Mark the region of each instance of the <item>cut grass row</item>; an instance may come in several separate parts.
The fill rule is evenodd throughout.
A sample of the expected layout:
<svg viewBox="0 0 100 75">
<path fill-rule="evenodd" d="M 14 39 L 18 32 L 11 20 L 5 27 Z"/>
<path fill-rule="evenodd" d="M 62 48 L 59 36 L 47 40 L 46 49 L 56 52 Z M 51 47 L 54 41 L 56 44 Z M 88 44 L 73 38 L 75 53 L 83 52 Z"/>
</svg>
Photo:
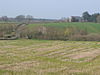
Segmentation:
<svg viewBox="0 0 100 75">
<path fill-rule="evenodd" d="M 13 41 L 7 40 L 1 40 L 0 43 L 0 75 L 99 75 L 100 73 L 99 68 L 100 70 L 100 42 L 92 42 L 86 41 L 88 42 L 78 41 L 59 41 L 41 40 L 11 40 Z M 85 60 L 90 59 L 92 60 L 87 61 Z M 76 59 L 72 59 L 75 57 L 77 57 Z M 90 56 L 89 54 L 90 52 Z M 91 54 L 92 52 L 92 56 Z M 81 53 L 81 57 L 80 55 Z"/>
</svg>

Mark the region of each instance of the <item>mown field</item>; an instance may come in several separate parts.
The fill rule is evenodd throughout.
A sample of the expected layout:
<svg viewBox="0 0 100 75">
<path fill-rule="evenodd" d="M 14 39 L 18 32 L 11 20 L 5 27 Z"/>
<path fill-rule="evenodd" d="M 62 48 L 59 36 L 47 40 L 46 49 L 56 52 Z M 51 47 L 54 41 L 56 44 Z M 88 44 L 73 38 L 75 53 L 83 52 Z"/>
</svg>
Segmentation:
<svg viewBox="0 0 100 75">
<path fill-rule="evenodd" d="M 100 42 L 92 42 L 86 41 L 88 42 L 78 41 L 59 41 L 41 40 L 11 40 L 0 40 L 0 75 L 100 75 Z"/>
<path fill-rule="evenodd" d="M 85 22 L 81 23 L 77 22 L 69 23 L 64 22 L 66 23 L 63 22 L 61 23 L 57 22 L 59 23 L 39 23 L 27 25 L 30 27 L 37 26 L 37 25 L 41 26 L 45 26 L 49 27 L 47 26 L 52 27 L 56 27 L 65 28 L 70 26 L 71 27 L 75 27 L 80 29 L 85 30 L 90 33 L 100 33 L 100 23 L 87 23 Z"/>
</svg>

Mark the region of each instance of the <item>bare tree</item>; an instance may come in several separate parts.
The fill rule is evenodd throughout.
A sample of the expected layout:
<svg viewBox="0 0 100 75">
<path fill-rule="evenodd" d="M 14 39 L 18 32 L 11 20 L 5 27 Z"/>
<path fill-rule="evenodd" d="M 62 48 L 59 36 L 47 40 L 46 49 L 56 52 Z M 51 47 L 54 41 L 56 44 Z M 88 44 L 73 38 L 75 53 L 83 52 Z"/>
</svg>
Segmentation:
<svg viewBox="0 0 100 75">
<path fill-rule="evenodd" d="M 17 15 L 15 19 L 19 22 L 21 22 L 25 20 L 25 16 L 23 15 L 18 15 L 18 17 Z"/>
<path fill-rule="evenodd" d="M 8 21 L 8 17 L 6 16 L 2 16 L 2 20 L 6 22 Z"/>
</svg>

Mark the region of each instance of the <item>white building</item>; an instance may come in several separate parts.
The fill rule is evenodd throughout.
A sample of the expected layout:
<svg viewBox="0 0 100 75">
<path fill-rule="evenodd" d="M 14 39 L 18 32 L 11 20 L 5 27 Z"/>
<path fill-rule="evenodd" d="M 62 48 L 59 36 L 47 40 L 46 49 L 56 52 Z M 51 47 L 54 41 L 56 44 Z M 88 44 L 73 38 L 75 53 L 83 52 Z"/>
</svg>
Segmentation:
<svg viewBox="0 0 100 75">
<path fill-rule="evenodd" d="M 78 16 L 72 16 L 70 17 L 69 18 L 69 22 L 84 22 L 84 19 L 82 17 Z"/>
</svg>

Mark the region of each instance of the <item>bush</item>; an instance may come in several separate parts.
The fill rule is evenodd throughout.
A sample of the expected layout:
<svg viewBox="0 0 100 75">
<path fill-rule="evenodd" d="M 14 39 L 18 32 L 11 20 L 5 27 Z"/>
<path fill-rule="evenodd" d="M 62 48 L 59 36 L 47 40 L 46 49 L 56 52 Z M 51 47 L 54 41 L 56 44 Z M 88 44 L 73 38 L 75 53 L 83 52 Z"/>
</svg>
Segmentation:
<svg viewBox="0 0 100 75">
<path fill-rule="evenodd" d="M 86 35 L 86 40 L 89 41 L 100 41 L 100 35 L 95 33 L 94 34 L 90 34 Z"/>
</svg>

